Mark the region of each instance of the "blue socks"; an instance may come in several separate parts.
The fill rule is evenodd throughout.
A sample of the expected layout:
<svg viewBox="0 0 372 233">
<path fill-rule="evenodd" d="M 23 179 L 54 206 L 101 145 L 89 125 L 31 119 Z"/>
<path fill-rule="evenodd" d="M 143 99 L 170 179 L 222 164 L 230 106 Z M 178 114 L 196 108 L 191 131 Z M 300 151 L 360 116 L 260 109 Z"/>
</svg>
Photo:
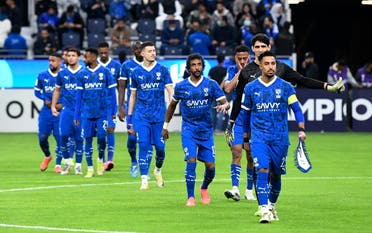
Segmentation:
<svg viewBox="0 0 372 233">
<path fill-rule="evenodd" d="M 257 172 L 256 191 L 258 199 L 259 205 L 267 205 L 268 203 L 268 172 Z"/>
<path fill-rule="evenodd" d="M 204 178 L 203 182 L 201 186 L 201 189 L 207 189 L 209 185 L 213 180 L 215 176 L 215 167 L 214 167 L 211 169 L 210 169 L 206 167 L 205 169 Z"/>
<path fill-rule="evenodd" d="M 195 197 L 194 190 L 195 186 L 196 174 L 196 162 L 187 162 L 186 165 L 185 177 L 187 192 L 188 198 L 193 197 Z"/>
<path fill-rule="evenodd" d="M 235 164 L 231 164 L 231 176 L 232 186 L 236 186 L 239 187 L 240 176 L 241 172 L 241 166 Z"/>
</svg>

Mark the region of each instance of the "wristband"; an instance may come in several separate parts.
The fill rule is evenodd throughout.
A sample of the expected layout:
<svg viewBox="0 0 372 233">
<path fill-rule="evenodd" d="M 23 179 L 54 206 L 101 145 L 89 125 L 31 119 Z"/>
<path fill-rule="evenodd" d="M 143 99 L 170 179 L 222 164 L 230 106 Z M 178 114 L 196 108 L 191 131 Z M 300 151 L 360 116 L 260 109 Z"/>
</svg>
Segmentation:
<svg viewBox="0 0 372 233">
<path fill-rule="evenodd" d="M 306 128 L 300 127 L 299 126 L 298 131 L 301 131 L 306 132 L 305 129 Z"/>
<path fill-rule="evenodd" d="M 127 118 L 127 124 L 132 124 L 132 115 L 128 115 Z"/>
<path fill-rule="evenodd" d="M 163 129 L 167 129 L 169 123 L 168 122 L 164 122 L 163 127 Z"/>
</svg>

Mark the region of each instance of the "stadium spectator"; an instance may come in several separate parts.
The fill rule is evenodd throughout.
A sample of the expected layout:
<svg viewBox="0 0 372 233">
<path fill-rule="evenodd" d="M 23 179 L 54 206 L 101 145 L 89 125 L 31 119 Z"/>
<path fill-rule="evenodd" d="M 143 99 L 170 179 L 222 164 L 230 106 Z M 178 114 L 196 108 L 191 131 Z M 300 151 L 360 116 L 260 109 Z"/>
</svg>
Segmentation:
<svg viewBox="0 0 372 233">
<path fill-rule="evenodd" d="M 258 59 L 260 63 L 261 76 L 257 79 L 246 85 L 242 102 L 242 113 L 244 117 L 244 146 L 250 145 L 257 175 L 256 185 L 258 202 L 260 207 L 262 216 L 259 221 L 261 223 L 267 223 L 279 220 L 279 218 L 275 207 L 281 191 L 281 175 L 286 174 L 286 159 L 290 143 L 289 138 L 287 112 L 289 107 L 293 110 L 298 127 L 297 137 L 303 142 L 306 138 L 304 117 L 299 103 L 295 94 L 295 89 L 291 84 L 286 82 L 278 76 L 275 75 L 277 69 L 275 56 L 271 51 L 266 51 L 261 54 Z M 271 107 L 264 112 L 257 107 L 260 103 L 275 103 L 279 103 L 277 108 Z M 260 94 L 258 97 L 257 92 Z"/>
<path fill-rule="evenodd" d="M 58 11 L 58 9 L 56 0 L 36 0 L 35 5 L 35 13 L 37 17 L 38 17 L 44 13 L 48 11 L 49 7 L 53 7 L 57 13 Z"/>
<path fill-rule="evenodd" d="M 129 0 L 112 0 L 109 6 L 109 13 L 111 20 L 111 26 L 113 26 L 119 21 L 117 20 L 123 19 L 126 23 L 130 23 L 131 17 L 130 11 L 131 7 L 131 2 L 130 4 Z"/>
<path fill-rule="evenodd" d="M 201 24 L 197 21 L 194 21 L 194 25 L 193 29 L 196 30 L 196 31 L 188 35 L 188 44 L 192 53 L 198 53 L 202 55 L 209 55 L 210 53 L 209 49 L 211 48 L 212 44 L 211 38 L 209 36 L 206 30 L 207 30 L 208 26 L 203 24 Z"/>
<path fill-rule="evenodd" d="M 270 10 L 270 14 L 272 17 L 275 24 L 277 24 L 280 32 L 283 27 L 285 22 L 287 21 L 287 17 L 285 13 L 283 4 L 279 2 L 276 3 L 275 2 Z"/>
<path fill-rule="evenodd" d="M 81 1 L 81 9 L 87 13 L 87 16 L 86 21 L 88 21 L 90 19 L 101 19 L 106 20 L 106 14 L 108 13 L 107 8 L 104 1 L 102 0 L 83 0 L 85 1 Z"/>
<path fill-rule="evenodd" d="M 159 9 L 159 4 L 158 0 L 149 0 L 147 1 L 142 1 L 142 2 L 139 6 L 137 16 L 138 19 L 142 18 L 151 19 L 155 20 L 158 15 Z"/>
<path fill-rule="evenodd" d="M 218 47 L 230 47 L 232 51 L 236 44 L 237 37 L 237 33 L 232 25 L 229 25 L 227 21 L 227 17 L 225 16 L 221 16 L 214 27 L 213 28 L 211 34 L 212 40 L 212 44 L 215 50 Z"/>
<path fill-rule="evenodd" d="M 33 45 L 33 49 L 34 55 L 50 55 L 54 53 L 58 50 L 58 47 L 55 39 L 51 37 L 48 31 L 49 30 L 43 29 L 40 32 L 40 34 L 35 41 Z"/>
<path fill-rule="evenodd" d="M 80 4 L 80 0 L 64 0 L 62 1 L 57 1 L 57 7 L 59 15 L 60 15 L 64 12 L 66 12 L 68 7 L 72 5 L 76 11 L 76 12 L 80 12 L 81 9 Z"/>
<path fill-rule="evenodd" d="M 272 7 L 275 3 L 280 2 L 280 0 L 260 0 L 257 5 L 256 8 L 256 14 L 258 19 L 262 19 L 265 15 L 269 15 Z"/>
<path fill-rule="evenodd" d="M 275 49 L 276 49 L 275 45 L 275 41 L 279 33 L 279 29 L 276 23 L 274 23 L 273 19 L 270 14 L 263 17 L 262 29 L 263 31 L 270 39 L 271 51 L 276 52 Z"/>
<path fill-rule="evenodd" d="M 255 0 L 235 0 L 233 3 L 233 12 L 232 12 L 236 17 L 243 8 L 243 5 L 246 3 L 250 3 L 248 4 L 252 7 L 251 8 L 253 15 L 256 15 L 256 9 L 258 2 Z"/>
<path fill-rule="evenodd" d="M 232 159 L 230 169 L 232 188 L 231 190 L 225 190 L 224 195 L 228 198 L 230 198 L 236 201 L 240 201 L 240 193 L 239 189 L 241 169 L 241 162 L 243 150 L 243 117 L 240 113 L 234 125 L 234 140 L 229 143 L 230 150 L 232 155 Z M 224 83 L 224 88 L 225 92 L 231 95 L 233 100 L 237 99 L 237 94 L 236 89 L 238 82 L 239 77 L 242 70 L 248 63 L 250 58 L 250 49 L 244 45 L 240 45 L 235 48 L 234 52 L 234 56 L 235 64 L 228 67 L 226 80 L 225 78 Z M 245 150 L 247 161 L 246 171 L 247 175 L 247 183 L 244 197 L 248 200 L 255 200 L 252 189 L 253 189 L 254 166 L 250 150 Z"/>
<path fill-rule="evenodd" d="M 65 33 L 76 33 L 80 35 L 80 45 L 79 47 L 81 48 L 83 43 L 84 37 L 85 28 L 84 27 L 84 23 L 83 19 L 80 14 L 77 10 L 73 5 L 69 5 L 66 11 L 62 13 L 59 23 L 59 32 L 60 44 L 62 44 L 61 42 L 62 34 Z"/>
<path fill-rule="evenodd" d="M 114 82 L 118 83 L 120 75 L 121 64 L 115 60 L 110 57 L 110 50 L 108 42 L 101 42 L 98 46 L 98 52 L 99 54 L 98 63 L 104 67 L 108 68 L 112 75 Z M 109 118 L 107 121 L 107 157 L 107 161 L 104 156 L 104 171 L 110 171 L 115 165 L 113 161 L 115 149 L 115 135 L 114 133 L 116 125 L 116 119 Z M 108 96 L 108 103 L 110 100 L 112 96 Z"/>
<path fill-rule="evenodd" d="M 234 26 L 234 18 L 232 14 L 226 7 L 223 1 L 222 0 L 218 0 L 216 3 L 216 8 L 213 13 L 212 16 L 212 20 L 214 24 L 213 27 L 215 26 L 216 22 L 218 22 L 221 18 L 222 16 L 226 16 L 227 20 L 227 23 L 232 26 Z"/>
<path fill-rule="evenodd" d="M 27 54 L 28 47 L 26 41 L 26 40 L 20 33 L 20 27 L 18 26 L 13 26 L 10 33 L 9 33 L 7 38 L 5 40 L 3 49 L 7 52 L 7 55 L 14 55 L 16 56 L 21 55 L 26 56 Z"/>
<path fill-rule="evenodd" d="M 319 73 L 319 69 L 318 65 L 315 61 L 314 55 L 313 52 L 309 52 L 305 53 L 304 61 L 302 63 L 303 75 L 306 77 L 314 79 L 320 80 Z"/>
<path fill-rule="evenodd" d="M 161 32 L 163 28 L 163 23 L 165 20 L 169 20 L 173 19 L 174 20 L 178 20 L 180 24 L 180 27 L 183 28 L 184 26 L 184 22 L 182 16 L 181 17 L 182 11 L 182 6 L 179 1 L 180 0 L 161 0 L 159 6 L 159 10 L 158 15 L 155 20 L 156 24 L 156 28 L 157 32 Z"/>
<path fill-rule="evenodd" d="M 241 26 L 238 35 L 238 39 L 241 43 L 242 44 L 248 46 L 246 47 L 251 48 L 252 44 L 251 45 L 251 40 L 254 35 L 258 33 L 258 29 L 256 24 L 253 22 L 251 17 L 247 15 L 247 17 L 246 15 L 243 22 L 243 26 Z M 250 53 L 252 53 L 251 49 L 250 49 Z"/>
<path fill-rule="evenodd" d="M 196 160 L 203 161 L 205 167 L 204 178 L 200 188 L 202 204 L 210 204 L 210 197 L 208 191 L 208 187 L 215 177 L 215 153 L 214 149 L 213 122 L 211 118 L 211 114 L 210 109 L 214 100 L 216 100 L 221 104 L 216 106 L 216 110 L 226 113 L 230 106 L 225 97 L 222 88 L 213 80 L 202 76 L 205 65 L 204 60 L 199 54 L 192 54 L 188 56 L 186 63 L 186 69 L 189 70 L 190 77 L 176 84 L 174 94 L 168 107 L 163 126 L 162 136 L 166 141 L 169 137 L 167 127 L 173 115 L 177 105 L 180 101 L 180 110 L 182 118 L 182 145 L 184 152 L 184 159 L 186 162 L 185 177 L 187 192 L 187 199 L 186 206 L 195 206 L 195 196 L 194 192 L 196 180 Z M 195 102 L 206 103 L 199 105 L 190 103 Z"/>
<path fill-rule="evenodd" d="M 131 37 L 132 31 L 130 27 L 125 23 L 124 19 L 120 19 L 117 23 L 112 30 L 111 36 L 111 40 L 112 44 L 111 46 L 114 53 L 115 54 L 117 55 L 121 50 L 126 50 L 124 51 L 130 50 L 131 42 Z"/>
<path fill-rule="evenodd" d="M 90 178 L 94 176 L 93 159 L 93 144 L 92 146 L 93 137 L 97 137 L 98 151 L 98 156 L 96 169 L 97 171 L 97 175 L 103 175 L 104 171 L 103 161 L 106 145 L 106 129 L 108 118 L 115 119 L 116 113 L 116 82 L 113 78 L 111 72 L 105 67 L 100 65 L 97 60 L 98 56 L 98 50 L 94 48 L 86 48 L 84 56 L 84 62 L 87 66 L 80 73 L 77 79 L 77 88 L 74 118 L 75 127 L 81 125 L 83 132 L 83 136 L 85 140 L 85 153 L 88 169 L 85 178 Z"/>
<path fill-rule="evenodd" d="M 51 109 L 51 105 L 53 93 L 55 86 L 57 76 L 61 66 L 61 56 L 56 53 L 52 53 L 48 58 L 49 62 L 49 69 L 38 74 L 35 84 L 34 89 L 34 95 L 38 98 L 43 101 L 43 106 L 39 114 L 38 121 L 38 133 L 39 145 L 44 155 L 44 159 L 40 166 L 40 171 L 45 171 L 53 158 L 51 154 L 48 139 L 52 132 L 56 143 L 55 153 L 56 159 L 55 172 L 61 172 L 61 166 L 62 156 L 60 146 L 59 123 L 59 116 L 53 116 Z M 57 100 L 56 109 L 59 112 L 62 108 L 62 103 Z"/>
<path fill-rule="evenodd" d="M 185 37 L 183 29 L 177 24 L 177 20 L 169 20 L 169 21 L 166 27 L 162 29 L 161 36 L 161 40 L 160 55 L 164 55 L 167 47 L 173 47 L 171 48 L 181 49 L 181 54 L 186 54 L 185 46 L 184 41 Z"/>
<path fill-rule="evenodd" d="M 130 100 L 130 94 L 131 94 L 129 82 L 131 76 L 131 72 L 133 71 L 135 67 L 139 66 L 143 60 L 143 58 L 141 55 L 141 41 L 137 41 L 132 43 L 131 50 L 133 54 L 133 58 L 128 60 L 122 64 L 120 72 L 120 77 L 118 83 L 118 100 L 119 112 L 118 117 L 120 121 L 124 122 L 128 109 L 128 104 Z M 127 149 L 130 156 L 131 161 L 130 170 L 130 177 L 137 177 L 138 173 L 138 162 L 136 154 L 137 146 L 137 138 L 135 132 L 128 132 L 127 143 Z M 148 154 L 151 159 L 152 153 L 152 147 L 151 147 Z"/>
<path fill-rule="evenodd" d="M 243 24 L 248 17 L 251 22 L 251 23 L 257 24 L 256 19 L 256 18 L 253 12 L 250 4 L 248 3 L 244 3 L 241 10 L 235 17 L 235 25 L 238 29 L 239 28 L 245 25 Z"/>
<path fill-rule="evenodd" d="M 350 87 L 350 86 L 358 88 L 362 87 L 355 79 L 352 74 L 347 64 L 345 59 L 339 59 L 329 67 L 328 71 L 327 76 L 328 83 L 332 84 L 337 82 L 342 77 L 342 81 Z"/>
<path fill-rule="evenodd" d="M 169 103 L 173 95 L 173 85 L 168 68 L 156 62 L 156 49 L 154 43 L 148 41 L 141 44 L 141 55 L 143 58 L 143 63 L 134 69 L 130 78 L 130 87 L 131 91 L 127 122 L 128 133 L 137 132 L 139 148 L 139 165 L 141 176 L 141 185 L 140 190 L 145 190 L 149 189 L 148 182 L 148 175 L 150 163 L 148 159 L 148 151 L 154 144 L 156 151 L 156 162 L 154 171 L 157 187 L 164 187 L 164 183 L 161 171 L 165 157 L 165 143 L 161 135 L 162 128 L 166 110 L 165 101 L 165 94 L 164 89 L 167 89 L 169 99 Z M 134 110 L 135 105 L 135 113 L 133 116 Z"/>
<path fill-rule="evenodd" d="M 9 19 L 11 20 L 12 26 L 16 26 L 21 27 L 26 25 L 26 21 L 23 13 L 20 8 L 15 1 L 16 0 L 6 0 L 6 5 L 5 10 L 7 14 Z"/>
<path fill-rule="evenodd" d="M 190 14 L 188 14 L 186 26 L 187 29 L 192 28 L 192 23 L 197 20 L 203 24 L 206 25 L 208 25 L 207 31 L 211 31 L 209 30 L 212 29 L 213 25 L 212 17 L 209 13 L 206 8 L 206 6 L 204 3 L 200 3 L 198 6 L 198 8 L 190 12 Z"/>
<path fill-rule="evenodd" d="M 4 47 L 4 43 L 6 38 L 10 32 L 12 27 L 11 22 L 8 18 L 4 11 L 3 7 L 1 5 L 0 7 L 0 49 Z"/>
<path fill-rule="evenodd" d="M 372 60 L 370 60 L 363 66 L 358 69 L 356 73 L 355 78 L 360 84 L 361 82 L 362 87 L 368 88 L 372 88 Z"/>
<path fill-rule="evenodd" d="M 48 11 L 41 14 L 38 19 L 38 32 L 40 32 L 42 28 L 43 29 L 47 29 L 51 35 L 52 36 L 54 37 L 57 36 L 57 33 L 59 21 L 60 19 L 56 10 L 54 7 L 55 6 L 50 5 L 48 8 Z"/>
<path fill-rule="evenodd" d="M 291 56 L 294 51 L 294 43 L 295 45 L 294 39 L 295 41 L 293 33 L 290 32 L 291 23 L 287 21 L 288 22 L 285 22 L 282 28 L 279 32 L 274 42 L 276 50 L 276 54 L 279 55 L 284 55 Z"/>
<path fill-rule="evenodd" d="M 210 69 L 208 75 L 208 77 L 216 81 L 219 86 L 223 89 L 224 79 L 226 76 L 227 69 L 228 68 L 224 67 L 225 55 L 221 54 L 217 54 L 217 57 L 216 57 L 218 64 Z M 216 107 L 218 103 L 214 100 L 212 105 L 211 112 L 211 117 L 213 124 L 213 130 L 218 134 L 219 134 L 223 133 L 225 129 L 224 124 L 228 119 L 228 115 L 225 113 L 220 112 L 216 112 L 216 109 L 213 107 Z"/>
</svg>

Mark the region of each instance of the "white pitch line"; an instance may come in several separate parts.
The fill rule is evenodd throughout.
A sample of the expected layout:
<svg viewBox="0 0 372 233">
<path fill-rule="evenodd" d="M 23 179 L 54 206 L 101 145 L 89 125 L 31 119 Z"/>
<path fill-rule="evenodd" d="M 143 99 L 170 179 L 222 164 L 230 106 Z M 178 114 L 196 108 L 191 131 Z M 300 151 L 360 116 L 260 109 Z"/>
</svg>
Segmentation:
<svg viewBox="0 0 372 233">
<path fill-rule="evenodd" d="M 21 191 L 30 191 L 41 190 L 52 189 L 65 188 L 86 187 L 100 186 L 119 185 L 128 185 L 139 184 L 139 181 L 134 181 L 130 182 L 122 182 L 110 183 L 88 184 L 64 185 L 52 186 L 48 186 L 32 187 L 22 188 L 4 189 L 0 190 L 0 193 L 14 192 Z M 366 176 L 368 177 L 285 177 L 285 176 L 281 179 L 286 180 L 346 180 L 367 179 L 372 179 L 372 177 Z M 168 180 L 165 182 L 170 183 L 182 183 L 186 181 L 182 180 Z M 229 182 L 232 180 L 228 179 L 216 179 L 212 182 Z M 203 180 L 196 180 L 197 182 L 201 182 Z"/>
<path fill-rule="evenodd" d="M 49 231 L 56 231 L 75 232 L 80 232 L 99 233 L 139 233 L 137 232 L 129 232 L 115 231 L 97 230 L 83 229 L 65 228 L 48 227 L 44 226 L 31 226 L 19 225 L 5 224 L 1 224 L 0 222 L 0 227 L 9 228 L 16 228 L 31 229 L 35 229 Z"/>
</svg>

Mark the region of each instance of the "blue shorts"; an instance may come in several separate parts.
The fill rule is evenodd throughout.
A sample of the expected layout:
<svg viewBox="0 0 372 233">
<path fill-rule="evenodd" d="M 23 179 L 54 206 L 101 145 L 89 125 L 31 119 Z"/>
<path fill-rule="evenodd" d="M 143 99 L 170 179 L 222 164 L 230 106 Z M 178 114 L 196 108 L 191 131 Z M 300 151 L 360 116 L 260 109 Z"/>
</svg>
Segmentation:
<svg viewBox="0 0 372 233">
<path fill-rule="evenodd" d="M 116 127 L 117 119 L 115 119 L 117 118 L 113 119 L 110 117 L 112 116 L 108 117 L 108 122 L 107 126 L 110 127 L 116 128 L 114 127 Z"/>
<path fill-rule="evenodd" d="M 243 126 L 241 125 L 234 124 L 233 129 L 234 136 L 234 140 L 231 144 L 231 146 L 238 145 L 243 145 L 244 141 L 243 134 L 244 133 L 243 130 Z"/>
<path fill-rule="evenodd" d="M 263 143 L 251 143 L 251 149 L 254 165 L 257 170 L 264 168 L 268 168 L 270 173 L 278 175 L 282 174 L 286 174 L 286 162 L 288 150 L 289 145 L 277 144 L 279 145 L 270 145 Z"/>
<path fill-rule="evenodd" d="M 76 126 L 73 122 L 73 118 L 74 112 L 69 109 L 63 109 L 60 115 L 60 122 L 59 126 L 60 130 L 60 136 L 65 136 L 72 137 L 76 139 L 78 139 L 82 137 L 82 131 L 81 124 L 78 126 Z"/>
<path fill-rule="evenodd" d="M 137 133 L 137 142 L 139 143 L 143 143 L 149 145 L 154 145 L 157 147 L 164 147 L 165 143 L 162 137 L 163 122 L 159 122 L 153 123 L 145 121 L 135 121 L 134 126 L 134 128 Z"/>
<path fill-rule="evenodd" d="M 47 135 L 48 136 L 52 133 L 58 137 L 59 137 L 59 121 L 60 117 L 58 116 L 53 116 L 51 111 L 50 108 L 44 107 L 43 107 L 39 115 L 38 122 L 38 132 L 39 136 L 43 135 Z"/>
<path fill-rule="evenodd" d="M 196 158 L 200 161 L 205 162 L 210 162 L 214 163 L 215 161 L 215 154 L 214 139 L 212 135 L 208 140 L 203 140 L 197 139 L 193 136 L 193 132 L 189 130 L 183 130 L 182 133 L 182 145 L 184 152 L 185 155 L 184 160 L 186 161 L 191 158 Z"/>
<path fill-rule="evenodd" d="M 106 137 L 107 127 L 108 122 L 106 117 L 101 117 L 103 118 L 86 118 L 82 120 L 83 137 L 86 138 L 97 136 L 99 138 L 104 138 Z"/>
</svg>

